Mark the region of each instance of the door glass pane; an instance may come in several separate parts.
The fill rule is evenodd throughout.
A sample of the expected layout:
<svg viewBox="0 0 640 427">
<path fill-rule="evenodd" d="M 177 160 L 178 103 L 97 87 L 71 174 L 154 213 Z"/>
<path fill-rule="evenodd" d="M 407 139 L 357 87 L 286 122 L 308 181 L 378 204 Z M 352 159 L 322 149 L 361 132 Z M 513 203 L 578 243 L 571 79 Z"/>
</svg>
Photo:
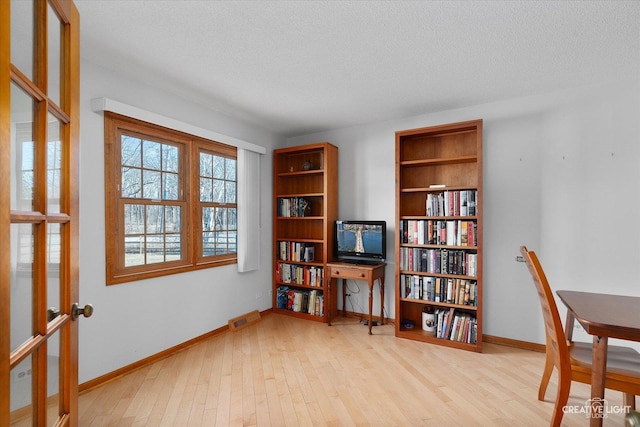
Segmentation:
<svg viewBox="0 0 640 427">
<path fill-rule="evenodd" d="M 47 342 L 47 421 L 48 419 L 47 425 L 53 425 L 60 413 L 59 398 L 62 391 L 60 380 L 60 332 L 56 332 Z"/>
<path fill-rule="evenodd" d="M 10 381 L 10 399 L 11 421 L 11 426 L 31 426 L 33 417 L 32 401 L 32 358 L 30 355 L 11 370 Z"/>
<path fill-rule="evenodd" d="M 34 101 L 20 88 L 12 82 L 11 87 L 11 161 L 12 171 L 10 184 L 11 188 L 11 210 L 33 211 L 34 164 L 35 150 L 33 140 Z"/>
<path fill-rule="evenodd" d="M 62 29 L 61 22 L 49 3 L 48 12 L 48 96 L 56 105 L 60 106 L 60 96 L 61 56 L 61 31 Z"/>
<path fill-rule="evenodd" d="M 33 335 L 32 308 L 33 288 L 32 284 L 33 270 L 33 241 L 32 224 L 11 224 L 10 231 L 10 262 L 11 266 L 10 317 L 11 333 L 10 346 L 11 352 Z"/>
<path fill-rule="evenodd" d="M 61 232 L 62 228 L 61 224 L 52 223 L 48 224 L 47 249 L 47 268 L 48 272 L 47 277 L 47 308 L 55 308 L 59 311 L 61 306 L 60 301 L 60 273 L 61 251 Z"/>
<path fill-rule="evenodd" d="M 63 152 L 61 143 L 60 132 L 62 123 L 49 113 L 48 117 L 47 160 L 47 169 L 48 213 L 60 213 L 61 179 L 62 174 L 61 165 L 63 164 L 62 159 Z"/>
<path fill-rule="evenodd" d="M 10 23 L 11 29 L 11 63 L 19 69 L 29 80 L 33 80 L 34 37 L 34 9 L 33 0 L 11 0 L 10 8 L 11 12 L 11 19 Z"/>
</svg>

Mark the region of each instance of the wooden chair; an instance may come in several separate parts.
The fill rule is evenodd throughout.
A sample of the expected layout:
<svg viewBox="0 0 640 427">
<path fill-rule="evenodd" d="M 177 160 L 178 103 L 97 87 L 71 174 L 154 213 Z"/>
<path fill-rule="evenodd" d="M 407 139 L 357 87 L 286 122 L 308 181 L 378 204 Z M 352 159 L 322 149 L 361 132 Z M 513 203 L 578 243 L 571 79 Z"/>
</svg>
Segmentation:
<svg viewBox="0 0 640 427">
<path fill-rule="evenodd" d="M 520 249 L 537 289 L 544 318 L 546 338 L 546 360 L 537 398 L 543 401 L 554 366 L 558 369 L 558 387 L 553 414 L 550 425 L 555 427 L 560 426 L 563 415 L 563 408 L 568 400 L 571 381 L 591 384 L 592 343 L 572 342 L 572 334 L 574 319 L 572 315 L 568 314 L 566 325 L 567 335 L 565 336 L 556 303 L 547 279 L 535 252 L 528 250 L 524 245 Z M 621 391 L 624 395 L 624 404 L 635 410 L 635 396 L 640 394 L 640 353 L 631 348 L 608 345 L 608 349 L 605 388 Z"/>
</svg>

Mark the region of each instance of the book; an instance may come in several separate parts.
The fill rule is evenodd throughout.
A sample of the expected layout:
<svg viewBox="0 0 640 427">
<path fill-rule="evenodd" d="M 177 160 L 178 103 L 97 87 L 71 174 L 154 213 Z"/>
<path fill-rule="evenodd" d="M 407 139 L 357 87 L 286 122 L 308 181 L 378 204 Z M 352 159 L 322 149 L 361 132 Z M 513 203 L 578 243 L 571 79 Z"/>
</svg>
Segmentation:
<svg viewBox="0 0 640 427">
<path fill-rule="evenodd" d="M 446 315 L 446 329 L 444 325 L 443 328 L 446 331 L 443 331 L 443 338 L 447 338 L 450 337 L 452 324 L 453 323 L 454 313 L 455 311 L 453 307 L 452 307 Z"/>
<path fill-rule="evenodd" d="M 438 320 L 436 332 L 436 336 L 437 338 L 441 338 L 443 334 L 443 327 L 445 327 L 445 311 L 446 310 L 442 309 L 438 311 Z"/>
<path fill-rule="evenodd" d="M 456 340 L 457 332 L 458 334 L 459 328 L 460 316 L 456 314 L 453 319 L 450 331 L 450 335 L 445 338 L 447 338 L 451 340 Z"/>
<path fill-rule="evenodd" d="M 313 262 L 315 257 L 315 250 L 314 246 L 305 246 L 304 249 L 304 255 L 303 260 L 306 262 Z"/>
</svg>

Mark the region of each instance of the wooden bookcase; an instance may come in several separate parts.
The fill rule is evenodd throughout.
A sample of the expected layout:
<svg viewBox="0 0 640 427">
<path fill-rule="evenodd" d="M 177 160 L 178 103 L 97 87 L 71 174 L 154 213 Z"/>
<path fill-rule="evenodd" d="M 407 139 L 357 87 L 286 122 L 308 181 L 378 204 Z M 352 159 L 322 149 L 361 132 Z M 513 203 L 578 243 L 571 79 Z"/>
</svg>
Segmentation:
<svg viewBox="0 0 640 427">
<path fill-rule="evenodd" d="M 396 208 L 395 268 L 396 336 L 478 352 L 482 352 L 482 120 L 470 121 L 396 132 Z M 441 337 L 437 337 L 439 317 L 453 327 L 449 333 L 441 332 Z M 423 313 L 426 318 L 433 317 L 435 331 L 425 331 Z"/>
<path fill-rule="evenodd" d="M 302 146 L 274 150 L 273 243 L 273 304 L 274 312 L 327 323 L 329 309 L 334 317 L 337 307 L 335 295 L 328 295 L 328 279 L 325 275 L 327 263 L 331 261 L 334 253 L 333 228 L 338 214 L 338 148 L 326 141 Z"/>
</svg>

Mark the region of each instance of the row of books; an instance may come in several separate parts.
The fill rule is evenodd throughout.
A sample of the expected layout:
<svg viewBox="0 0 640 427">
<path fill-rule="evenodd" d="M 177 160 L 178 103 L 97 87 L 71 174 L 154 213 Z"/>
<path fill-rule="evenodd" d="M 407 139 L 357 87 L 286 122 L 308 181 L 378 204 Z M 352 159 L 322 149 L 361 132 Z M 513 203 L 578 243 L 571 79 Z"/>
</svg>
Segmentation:
<svg viewBox="0 0 640 427">
<path fill-rule="evenodd" d="M 401 243 L 406 244 L 432 244 L 454 246 L 476 246 L 477 242 L 477 224 L 475 221 L 459 220 L 400 220 L 399 225 L 400 229 Z"/>
<path fill-rule="evenodd" d="M 324 298 L 322 290 L 301 290 L 291 289 L 285 286 L 282 286 L 277 289 L 277 308 L 280 309 L 320 316 L 324 316 Z"/>
<path fill-rule="evenodd" d="M 440 193 L 431 193 L 427 194 L 426 203 L 426 216 L 476 216 L 476 210 L 477 190 L 448 190 Z"/>
<path fill-rule="evenodd" d="M 408 271 L 447 274 L 464 275 L 474 277 L 477 275 L 477 253 L 461 250 L 426 248 L 418 248 L 400 247 L 400 270 Z"/>
<path fill-rule="evenodd" d="M 444 302 L 462 305 L 476 306 L 478 301 L 477 288 L 477 282 L 473 280 L 453 278 L 446 278 L 414 275 L 400 274 L 401 298 L 416 299 L 437 302 Z"/>
<path fill-rule="evenodd" d="M 300 242 L 286 241 L 278 241 L 278 248 L 279 260 L 287 261 L 308 262 L 313 262 L 315 258 L 315 249 L 313 244 Z"/>
<path fill-rule="evenodd" d="M 458 312 L 452 308 L 448 309 L 440 309 L 435 311 L 435 318 L 434 337 L 472 344 L 476 344 L 477 340 L 477 319 L 473 316 L 467 313 Z"/>
<path fill-rule="evenodd" d="M 314 266 L 306 266 L 294 264 L 283 263 L 277 262 L 276 275 L 281 283 L 285 283 L 303 285 L 315 287 L 322 287 L 324 282 L 324 271 L 322 267 Z"/>
<path fill-rule="evenodd" d="M 278 198 L 277 216 L 282 217 L 302 217 L 310 215 L 311 206 L 309 201 L 304 198 L 300 197 L 292 197 L 290 198 Z"/>
</svg>

